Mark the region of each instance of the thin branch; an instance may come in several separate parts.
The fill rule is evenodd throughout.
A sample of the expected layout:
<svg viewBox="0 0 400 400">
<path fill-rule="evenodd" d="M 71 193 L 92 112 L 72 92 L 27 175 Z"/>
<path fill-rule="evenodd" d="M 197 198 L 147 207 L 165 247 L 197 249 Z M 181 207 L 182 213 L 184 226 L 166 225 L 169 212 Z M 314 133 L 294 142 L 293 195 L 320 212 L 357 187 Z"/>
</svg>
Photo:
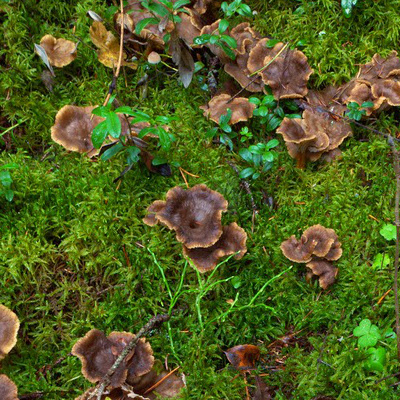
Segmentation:
<svg viewBox="0 0 400 400">
<path fill-rule="evenodd" d="M 124 27 L 124 11 L 123 0 L 120 0 L 120 4 L 122 19 L 120 37 L 120 45 L 118 62 L 116 71 L 114 75 L 113 74 L 113 79 L 109 87 L 109 90 L 105 100 L 102 106 L 106 106 L 112 94 L 116 87 L 116 85 L 117 79 L 119 75 L 122 62 L 123 54 L 123 49 Z"/>
<path fill-rule="evenodd" d="M 398 277 L 399 263 L 400 241 L 400 220 L 399 213 L 400 191 L 400 166 L 399 153 L 394 142 L 392 137 L 389 135 L 388 142 L 392 149 L 394 168 L 396 179 L 395 213 L 396 237 L 396 243 L 394 271 L 394 284 L 393 286 L 395 302 L 396 324 L 397 346 L 397 354 L 400 362 L 400 319 L 399 310 L 398 287 Z"/>
<path fill-rule="evenodd" d="M 150 319 L 150 320 L 146 325 L 142 327 L 136 335 L 126 346 L 106 374 L 98 384 L 95 389 L 88 398 L 88 400 L 95 398 L 98 400 L 100 400 L 105 390 L 110 383 L 112 376 L 126 357 L 136 346 L 140 338 L 148 334 L 157 325 L 167 321 L 170 319 L 170 315 L 166 314 L 160 314 Z"/>
</svg>

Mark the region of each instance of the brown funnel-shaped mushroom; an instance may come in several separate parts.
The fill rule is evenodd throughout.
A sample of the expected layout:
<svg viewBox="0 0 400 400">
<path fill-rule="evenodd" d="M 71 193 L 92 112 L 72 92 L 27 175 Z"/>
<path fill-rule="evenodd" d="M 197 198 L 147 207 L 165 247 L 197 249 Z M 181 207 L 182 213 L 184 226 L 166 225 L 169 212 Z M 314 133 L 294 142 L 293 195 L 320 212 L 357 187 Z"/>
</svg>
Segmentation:
<svg viewBox="0 0 400 400">
<path fill-rule="evenodd" d="M 341 245 L 336 234 L 333 229 L 329 229 L 319 225 L 314 225 L 303 232 L 299 241 L 293 236 L 281 244 L 281 249 L 285 256 L 292 261 L 302 263 L 307 263 L 307 267 L 311 269 L 312 273 L 316 275 L 320 276 L 320 286 L 324 289 L 332 283 L 333 283 L 338 272 L 338 269 L 334 267 L 329 261 L 337 260 L 341 257 L 342 253 Z M 313 274 L 307 274 L 309 278 Z"/>
<path fill-rule="evenodd" d="M 0 360 L 2 360 L 11 350 L 15 345 L 17 341 L 17 335 L 19 328 L 20 324 L 17 315 L 5 306 L 0 304 Z"/>
<path fill-rule="evenodd" d="M 394 106 L 400 106 L 400 82 L 392 80 L 383 80 L 379 79 L 381 80 L 376 80 L 373 84 L 371 88 L 372 94 L 377 100 L 378 104 L 381 99 L 384 99 L 389 105 Z"/>
<path fill-rule="evenodd" d="M 306 267 L 310 269 L 311 271 L 307 273 L 307 280 L 309 281 L 313 275 L 319 276 L 319 284 L 322 289 L 325 289 L 329 286 L 335 282 L 336 277 L 338 273 L 338 268 L 334 267 L 330 262 L 322 260 L 316 260 L 310 262 L 306 264 Z"/>
<path fill-rule="evenodd" d="M 59 110 L 56 116 L 55 123 L 51 129 L 51 136 L 54 141 L 68 150 L 83 153 L 93 150 L 93 145 L 91 139 L 91 135 L 94 127 L 100 123 L 103 119 L 94 115 L 92 120 L 91 117 L 92 110 L 96 107 L 81 107 L 69 105 L 66 105 Z"/>
<path fill-rule="evenodd" d="M 329 146 L 329 136 L 325 133 L 326 124 L 323 118 L 319 115 L 309 110 L 305 110 L 302 119 L 292 119 L 285 117 L 277 131 L 277 133 L 282 134 L 289 153 L 291 157 L 297 159 L 297 168 L 304 168 L 307 160 L 316 161 Z"/>
<path fill-rule="evenodd" d="M 358 79 L 370 81 L 379 78 L 385 79 L 389 77 L 396 76 L 400 75 L 400 60 L 397 56 L 397 52 L 393 50 L 387 58 L 382 58 L 379 54 L 375 54 L 370 62 L 361 66 L 359 72 L 357 76 Z"/>
<path fill-rule="evenodd" d="M 232 115 L 229 124 L 232 125 L 242 121 L 246 121 L 253 116 L 253 112 L 257 105 L 250 103 L 248 99 L 243 97 L 237 97 L 230 101 L 231 97 L 229 94 L 219 94 L 211 99 L 209 103 L 205 106 L 201 106 L 200 109 L 204 110 L 204 115 L 212 120 L 218 124 L 219 120 L 222 115 L 226 115 L 228 108 L 232 111 Z"/>
<path fill-rule="evenodd" d="M 366 115 L 368 116 L 372 114 L 372 112 L 376 111 L 381 108 L 385 100 L 384 96 L 378 98 L 373 95 L 370 82 L 366 83 L 356 81 L 348 96 L 345 101 L 347 104 L 351 102 L 355 102 L 361 106 L 365 102 L 373 102 L 374 106 L 366 109 Z"/>
<path fill-rule="evenodd" d="M 176 26 L 177 32 L 179 37 L 185 41 L 188 46 L 192 46 L 194 38 L 199 36 L 200 32 L 204 25 L 199 14 L 195 10 L 185 7 L 185 12 L 180 13 L 179 16 L 181 18 L 181 22 L 177 23 Z"/>
<path fill-rule="evenodd" d="M 82 373 L 90 382 L 95 383 L 102 379 L 112 365 L 128 343 L 136 336 L 126 332 L 112 332 L 107 338 L 103 332 L 96 329 L 90 331 L 73 346 L 72 350 L 72 354 L 78 357 L 82 363 Z M 154 361 L 150 345 L 144 339 L 140 339 L 135 348 L 119 366 L 112 376 L 110 386 L 114 388 L 121 386 L 125 381 L 128 375 L 128 370 L 134 376 L 142 375 L 150 371 Z"/>
<path fill-rule="evenodd" d="M 69 105 L 66 105 L 59 110 L 56 116 L 55 123 L 51 129 L 51 136 L 54 141 L 70 151 L 75 151 L 81 153 L 87 153 L 95 152 L 91 139 L 92 131 L 98 124 L 104 120 L 103 118 L 92 114 L 92 112 L 95 107 L 90 106 L 86 107 L 81 107 Z M 122 114 L 118 114 L 121 124 L 121 132 L 124 136 L 129 133 L 129 125 L 125 118 Z"/>
<path fill-rule="evenodd" d="M 153 225 L 155 219 L 166 225 L 170 229 L 175 230 L 178 241 L 183 243 L 187 248 L 206 247 L 210 247 L 219 239 L 222 233 L 221 217 L 222 213 L 226 211 L 228 203 L 221 194 L 208 188 L 205 184 L 195 186 L 188 190 L 184 190 L 178 186 L 171 189 L 167 192 L 166 200 L 163 204 L 159 201 L 149 206 L 148 211 L 150 215 L 144 218 L 144 222 Z"/>
<path fill-rule="evenodd" d="M 271 49 L 265 47 L 269 39 L 261 39 L 250 53 L 248 64 L 248 68 L 251 73 L 257 73 L 261 76 L 264 83 L 270 86 L 276 99 L 291 98 L 299 98 L 304 97 L 307 93 L 307 83 L 313 71 L 308 64 L 306 56 L 300 50 L 290 50 L 287 48 L 283 50 L 284 44 L 279 42 Z"/>
<path fill-rule="evenodd" d="M 248 23 L 242 23 L 232 29 L 231 36 L 237 40 L 238 47 L 235 51 L 236 55 L 236 60 L 229 60 L 224 67 L 225 71 L 239 83 L 241 87 L 251 92 L 261 92 L 264 87 L 264 83 L 259 75 L 251 76 L 251 72 L 248 68 L 249 57 L 253 48 L 258 44 L 258 34 L 251 29 Z"/>
<path fill-rule="evenodd" d="M 314 256 L 327 258 L 329 260 L 335 260 L 339 259 L 342 253 L 341 247 L 341 243 L 338 241 L 338 237 L 333 229 L 326 228 L 318 224 L 309 228 L 303 232 L 302 239 L 304 238 L 306 243 L 313 243 L 313 249 L 312 253 Z"/>
<path fill-rule="evenodd" d="M 74 42 L 61 38 L 57 39 L 51 35 L 46 35 L 41 39 L 40 44 L 45 50 L 49 60 L 50 64 L 56 67 L 63 67 L 71 63 L 75 59 L 77 55 L 76 46 Z"/>
<path fill-rule="evenodd" d="M 17 387 L 14 382 L 9 379 L 6 375 L 0 375 L 0 399 L 3 400 L 18 400 L 18 391 Z"/>
<path fill-rule="evenodd" d="M 246 245 L 247 235 L 245 231 L 235 223 L 233 223 L 228 226 L 223 227 L 223 233 L 217 242 L 212 246 L 205 248 L 199 248 L 189 249 L 185 246 L 183 246 L 183 253 L 192 260 L 195 267 L 202 273 L 212 270 L 216 267 L 220 258 L 238 253 L 235 257 L 237 259 L 241 259 L 247 251 Z"/>
</svg>

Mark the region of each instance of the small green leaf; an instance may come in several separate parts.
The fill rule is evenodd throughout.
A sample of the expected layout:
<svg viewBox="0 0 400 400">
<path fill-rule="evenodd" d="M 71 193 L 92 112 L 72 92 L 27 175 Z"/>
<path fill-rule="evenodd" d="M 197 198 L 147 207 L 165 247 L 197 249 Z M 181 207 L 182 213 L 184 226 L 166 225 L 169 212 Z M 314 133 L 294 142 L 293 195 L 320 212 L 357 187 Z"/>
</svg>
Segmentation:
<svg viewBox="0 0 400 400">
<path fill-rule="evenodd" d="M 231 279 L 231 283 L 235 289 L 238 289 L 242 284 L 241 278 L 239 276 L 235 276 Z"/>
<path fill-rule="evenodd" d="M 9 171 L 5 170 L 1 171 L 0 172 L 0 181 L 3 186 L 7 188 L 10 187 L 13 181 L 11 175 Z"/>
<path fill-rule="evenodd" d="M 132 116 L 135 115 L 135 112 L 131 107 L 127 106 L 123 106 L 116 108 L 114 112 L 116 113 L 120 113 Z"/>
<path fill-rule="evenodd" d="M 252 179 L 255 180 L 258 178 L 259 178 L 260 174 L 259 172 L 255 172 L 252 176 Z"/>
<path fill-rule="evenodd" d="M 93 129 L 91 139 L 94 147 L 98 149 L 101 147 L 107 135 L 107 123 L 106 121 L 102 121 Z"/>
<path fill-rule="evenodd" d="M 241 179 L 244 179 L 254 174 L 255 172 L 256 171 L 252 168 L 251 167 L 247 168 L 241 171 L 239 175 Z"/>
<path fill-rule="evenodd" d="M 5 190 L 4 194 L 7 201 L 11 202 L 12 201 L 14 197 L 14 192 L 10 189 L 6 189 L 8 190 Z"/>
<path fill-rule="evenodd" d="M 279 140 L 275 139 L 273 139 L 269 141 L 266 145 L 267 150 L 268 149 L 271 149 L 278 146 L 279 144 Z"/>
<path fill-rule="evenodd" d="M 114 156 L 124 148 L 123 144 L 119 142 L 113 146 L 105 151 L 101 156 L 101 160 L 106 161 L 113 157 Z"/>
<path fill-rule="evenodd" d="M 389 255 L 387 254 L 378 253 L 375 257 L 373 263 L 371 267 L 375 270 L 380 270 L 385 268 L 389 265 L 391 261 Z"/>
<path fill-rule="evenodd" d="M 353 7 L 357 4 L 357 0 L 341 0 L 341 6 L 345 17 L 349 18 L 351 15 Z"/>
<path fill-rule="evenodd" d="M 197 45 L 203 45 L 207 43 L 209 43 L 210 39 L 212 35 L 210 34 L 203 34 L 203 35 L 196 37 L 193 39 L 193 43 Z"/>
<path fill-rule="evenodd" d="M 374 103 L 370 101 L 369 101 L 362 103 L 361 107 L 364 108 L 369 108 L 374 106 Z"/>
<path fill-rule="evenodd" d="M 219 120 L 219 124 L 222 125 L 228 124 L 231 118 L 232 114 L 232 110 L 229 108 L 228 107 L 226 114 L 220 116 Z"/>
<path fill-rule="evenodd" d="M 228 35 L 223 35 L 225 34 L 221 35 L 221 40 L 223 40 L 230 48 L 235 49 L 237 48 L 237 41 L 232 37 Z"/>
<path fill-rule="evenodd" d="M 358 346 L 361 348 L 366 348 L 375 346 L 377 342 L 381 339 L 381 335 L 379 329 L 376 325 L 372 325 L 370 319 L 365 319 L 360 322 L 360 325 L 353 330 L 353 334 L 358 337 Z"/>
<path fill-rule="evenodd" d="M 135 34 L 139 36 L 141 32 L 144 28 L 150 24 L 157 24 L 161 21 L 157 18 L 152 17 L 148 18 L 145 18 L 137 23 L 135 29 Z"/>
<path fill-rule="evenodd" d="M 236 58 L 236 55 L 234 51 L 228 46 L 225 43 L 221 42 L 217 42 L 216 45 L 217 45 L 225 52 L 227 56 L 233 60 L 237 59 Z"/>
<path fill-rule="evenodd" d="M 158 135 L 161 147 L 163 150 L 167 151 L 170 149 L 171 145 L 171 140 L 169 135 L 164 128 L 160 127 L 157 130 L 157 135 Z"/>
<path fill-rule="evenodd" d="M 244 16 L 251 17 L 253 16 L 251 9 L 247 4 L 242 3 L 239 7 L 239 14 Z"/>
<path fill-rule="evenodd" d="M 250 103 L 257 105 L 259 105 L 261 102 L 261 100 L 256 97 L 251 97 L 248 99 Z"/>
<path fill-rule="evenodd" d="M 173 6 L 173 10 L 176 10 L 186 5 L 191 3 L 191 0 L 178 0 Z"/>
<path fill-rule="evenodd" d="M 130 166 L 139 161 L 139 159 L 140 149 L 135 146 L 131 146 L 127 148 L 128 157 L 127 158 L 127 162 Z"/>
<path fill-rule="evenodd" d="M 385 239 L 389 241 L 391 240 L 395 240 L 397 235 L 396 231 L 396 226 L 392 224 L 387 224 L 383 226 L 379 232 Z"/>
<path fill-rule="evenodd" d="M 119 138 L 121 134 L 121 122 L 117 114 L 113 112 L 110 112 L 106 119 L 108 134 L 115 138 Z"/>
<path fill-rule="evenodd" d="M 246 148 L 242 148 L 239 150 L 239 154 L 245 161 L 250 162 L 252 162 L 252 157 L 253 159 L 252 153 Z"/>
<path fill-rule="evenodd" d="M 369 356 L 364 366 L 368 371 L 381 372 L 383 372 L 386 361 L 386 350 L 382 347 L 377 348 L 373 347 L 367 350 L 367 354 L 369 354 Z"/>
<path fill-rule="evenodd" d="M 163 157 L 157 156 L 159 157 L 155 157 L 152 161 L 152 165 L 156 166 L 159 165 L 165 164 L 167 163 L 167 159 Z"/>
<path fill-rule="evenodd" d="M 92 114 L 99 116 L 103 118 L 106 118 L 110 112 L 110 111 L 109 107 L 105 106 L 101 106 L 94 109 L 93 108 Z"/>
<path fill-rule="evenodd" d="M 219 23 L 218 29 L 220 34 L 221 34 L 227 30 L 229 26 L 229 22 L 225 19 L 221 19 Z"/>
</svg>

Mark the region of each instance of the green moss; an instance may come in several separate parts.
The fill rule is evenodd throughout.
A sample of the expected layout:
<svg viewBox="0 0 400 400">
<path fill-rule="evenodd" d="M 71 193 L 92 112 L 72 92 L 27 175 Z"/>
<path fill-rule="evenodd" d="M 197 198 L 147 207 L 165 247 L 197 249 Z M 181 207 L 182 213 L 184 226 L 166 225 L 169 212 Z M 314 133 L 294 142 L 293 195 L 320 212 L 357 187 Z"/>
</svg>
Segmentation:
<svg viewBox="0 0 400 400">
<path fill-rule="evenodd" d="M 391 285 L 390 269 L 374 273 L 369 266 L 378 252 L 393 254 L 393 246 L 379 235 L 380 226 L 393 218 L 394 178 L 389 149 L 384 140 L 359 130 L 342 145 L 343 159 L 329 165 L 311 164 L 303 171 L 297 170 L 281 142 L 278 170 L 252 184 L 252 191 L 260 209 L 252 231 L 252 213 L 247 194 L 241 189 L 236 175 L 226 162 L 236 156 L 205 141 L 205 133 L 212 124 L 204 119 L 198 107 L 210 97 L 195 84 L 185 91 L 175 78 L 152 74 L 145 100 L 134 84 L 141 75 L 128 69 L 118 82 L 118 98 L 124 103 L 158 115 L 175 114 L 179 119 L 171 126 L 177 138 L 169 158 L 200 178 L 187 177 L 190 184 L 204 183 L 224 194 L 230 204 L 224 222 L 237 221 L 249 234 L 247 255 L 240 261 L 231 260 L 217 271 L 214 280 L 238 276 L 242 284 L 238 290 L 229 282 L 222 283 L 202 298 L 201 309 L 205 329 L 201 331 L 194 302 L 198 288 L 197 275 L 188 268 L 183 289 L 189 291 L 181 296 L 171 323 L 171 337 L 166 326 L 149 337 L 157 358 L 167 357 L 170 365 L 180 364 L 187 377 L 186 399 L 243 399 L 244 384 L 227 365 L 222 350 L 241 343 L 259 343 L 268 366 L 276 364 L 275 358 L 284 356 L 286 368 L 263 379 L 277 390 L 276 399 L 308 399 L 320 393 L 340 399 L 396 399 L 398 393 L 385 382 L 375 385 L 376 375 L 362 371 L 363 352 L 357 350 L 351 332 L 362 318 L 368 318 L 383 327 L 394 326 L 394 310 L 392 293 L 378 306 L 377 301 Z M 87 386 L 77 359 L 69 357 L 43 377 L 38 370 L 70 352 L 73 343 L 94 326 L 108 333 L 114 330 L 137 331 L 152 315 L 169 310 L 169 297 L 160 272 L 147 248 L 156 256 L 173 291 L 177 289 L 184 264 L 180 245 L 165 227 L 146 227 L 141 220 L 149 203 L 164 196 L 169 187 L 185 184 L 176 168 L 171 178 L 152 175 L 140 165 L 126 176 L 119 187 L 112 182 L 124 168 L 124 160 L 116 158 L 109 162 L 93 162 L 78 154 L 68 154 L 49 139 L 56 111 L 66 104 L 99 104 L 106 93 L 113 72 L 99 64 L 94 50 L 80 44 L 76 61 L 56 73 L 54 91 L 50 94 L 39 79 L 44 67 L 32 48 L 47 33 L 75 40 L 71 28 L 90 47 L 88 9 L 101 13 L 107 8 L 103 1 L 59 2 L 26 0 L 6 7 L 0 17 L 5 45 L 0 51 L 1 62 L 5 69 L 0 78 L 2 115 L 12 124 L 21 118 L 28 119 L 13 131 L 11 150 L 0 153 L 0 163 L 17 162 L 20 167 L 12 172 L 15 197 L 12 203 L 0 198 L 0 301 L 14 310 L 22 321 L 17 347 L 2 364 L 2 371 L 16 381 L 21 394 L 44 390 L 46 399 L 74 399 Z M 315 72 L 310 85 L 322 86 L 346 80 L 358 70 L 356 64 L 365 62 L 377 51 L 387 55 L 398 40 L 400 24 L 396 1 L 361 2 L 350 19 L 343 18 L 338 1 L 311 1 L 248 2 L 258 13 L 254 23 L 264 34 L 284 40 L 308 42 L 304 49 Z M 317 283 L 306 284 L 304 267 L 298 265 L 267 287 L 255 303 L 273 307 L 273 312 L 260 306 L 229 314 L 225 319 L 206 324 L 221 315 L 239 292 L 238 305 L 246 305 L 267 281 L 291 265 L 278 248 L 283 240 L 316 223 L 335 229 L 343 243 L 344 254 L 337 264 L 340 270 L 338 282 L 328 291 L 321 293 Z M 270 354 L 268 344 L 292 329 L 310 340 L 314 350 L 298 346 L 284 348 L 281 355 Z M 396 113 L 386 113 L 373 122 L 378 129 L 395 132 L 398 125 Z M 394 348 L 390 349 L 386 374 L 397 371 Z M 266 139 L 263 130 L 253 121 L 249 124 L 258 141 Z M 273 197 L 277 207 L 273 210 L 264 203 L 262 191 Z M 332 367 L 316 363 L 319 356 Z M 303 14 L 293 13 L 300 5 L 305 9 Z M 327 331 L 326 348 L 320 354 Z"/>
</svg>

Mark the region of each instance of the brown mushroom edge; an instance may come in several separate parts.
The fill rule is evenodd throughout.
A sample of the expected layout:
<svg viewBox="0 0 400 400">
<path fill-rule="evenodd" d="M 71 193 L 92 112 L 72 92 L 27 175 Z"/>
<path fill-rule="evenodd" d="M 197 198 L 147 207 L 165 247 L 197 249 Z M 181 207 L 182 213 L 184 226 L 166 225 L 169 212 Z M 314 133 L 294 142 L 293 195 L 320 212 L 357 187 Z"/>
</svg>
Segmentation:
<svg viewBox="0 0 400 400">
<path fill-rule="evenodd" d="M 12 349 L 15 345 L 17 341 L 17 336 L 20 324 L 19 320 L 16 314 L 9 309 L 5 306 L 0 304 L 0 360 L 2 360 Z"/>
<path fill-rule="evenodd" d="M 41 38 L 40 44 L 45 50 L 50 63 L 53 66 L 61 68 L 69 64 L 74 61 L 77 56 L 77 50 L 76 45 L 74 42 L 61 38 L 57 39 L 51 35 L 46 35 Z"/>
<path fill-rule="evenodd" d="M 189 249 L 185 246 L 183 246 L 183 253 L 186 257 L 190 258 L 193 263 L 194 267 L 202 273 L 204 273 L 212 270 L 217 266 L 219 259 L 237 253 L 234 257 L 236 259 L 241 259 L 247 251 L 246 245 L 247 235 L 245 231 L 235 223 L 223 227 L 223 232 L 219 240 L 212 246 L 205 248 L 199 248 Z"/>
<path fill-rule="evenodd" d="M 9 379 L 6 375 L 0 375 L 0 399 L 3 400 L 18 400 L 18 391 L 17 387 L 13 381 Z"/>
</svg>

